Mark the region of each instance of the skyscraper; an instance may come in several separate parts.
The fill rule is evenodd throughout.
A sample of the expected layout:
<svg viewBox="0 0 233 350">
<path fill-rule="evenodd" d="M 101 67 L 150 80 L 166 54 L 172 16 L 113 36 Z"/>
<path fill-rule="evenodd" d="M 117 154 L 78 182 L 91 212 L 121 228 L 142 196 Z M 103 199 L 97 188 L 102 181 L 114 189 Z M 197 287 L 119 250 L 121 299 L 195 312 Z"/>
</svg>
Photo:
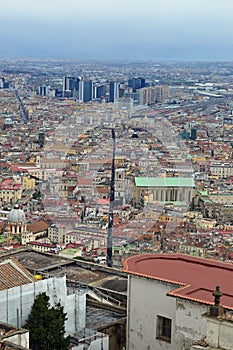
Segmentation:
<svg viewBox="0 0 233 350">
<path fill-rule="evenodd" d="M 105 98 L 106 96 L 106 89 L 105 85 L 101 84 L 96 86 L 95 87 L 95 94 L 94 98 L 100 99 L 101 98 Z"/>
<path fill-rule="evenodd" d="M 5 78 L 0 78 L 0 89 L 3 88 L 4 88 L 5 82 Z"/>
<path fill-rule="evenodd" d="M 110 86 L 109 90 L 110 94 L 109 102 L 113 102 L 113 103 L 118 101 L 119 97 L 119 83 L 112 81 L 110 82 Z"/>
<path fill-rule="evenodd" d="M 146 86 L 145 82 L 145 78 L 137 77 L 135 77 L 128 80 L 128 86 L 132 88 L 133 92 L 136 92 L 136 90 L 142 88 Z"/>
<path fill-rule="evenodd" d="M 196 128 L 192 128 L 191 130 L 191 134 L 190 139 L 192 140 L 196 140 L 197 138 L 197 129 Z"/>
<path fill-rule="evenodd" d="M 92 100 L 93 98 L 93 81 L 89 80 L 91 81 L 84 81 L 84 89 L 83 98 L 83 102 L 87 102 Z"/>
<path fill-rule="evenodd" d="M 46 96 L 47 94 L 47 92 L 48 88 L 44 85 L 40 85 L 38 89 L 38 94 L 41 96 Z"/>
<path fill-rule="evenodd" d="M 81 102 L 85 101 L 84 100 L 84 82 L 83 77 L 77 77 L 75 80 L 75 88 L 74 97 L 75 97 Z"/>
<path fill-rule="evenodd" d="M 73 76 L 69 76 L 67 75 L 63 77 L 63 96 L 66 96 L 66 92 L 69 97 L 73 97 L 73 95 L 75 88 L 75 77 Z"/>
</svg>

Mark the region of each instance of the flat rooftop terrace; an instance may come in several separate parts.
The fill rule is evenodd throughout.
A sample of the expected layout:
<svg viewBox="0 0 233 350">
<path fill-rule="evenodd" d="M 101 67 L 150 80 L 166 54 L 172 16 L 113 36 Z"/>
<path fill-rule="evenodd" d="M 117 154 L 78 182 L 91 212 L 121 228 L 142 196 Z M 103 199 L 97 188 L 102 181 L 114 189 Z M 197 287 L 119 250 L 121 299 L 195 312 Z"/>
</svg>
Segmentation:
<svg viewBox="0 0 233 350">
<path fill-rule="evenodd" d="M 41 274 L 44 276 L 59 276 L 66 275 L 67 280 L 75 282 L 78 284 L 92 284 L 96 286 L 112 290 L 113 291 L 126 293 L 127 289 L 127 275 L 122 276 L 123 272 L 118 276 L 117 272 L 113 271 L 105 266 L 62 257 L 58 255 L 47 254 L 25 249 L 17 252 L 10 251 L 0 256 L 0 263 L 10 257 L 13 257 L 17 260 L 28 270 L 33 274 Z"/>
<path fill-rule="evenodd" d="M 86 310 L 86 327 L 91 329 L 98 330 L 98 329 L 118 320 L 119 319 L 126 316 L 126 315 L 105 309 L 101 308 L 98 308 L 93 306 L 87 305 Z"/>
<path fill-rule="evenodd" d="M 61 258 L 57 256 L 41 254 L 34 251 L 30 251 L 24 250 L 19 252 L 9 251 L 6 256 L 6 254 L 0 256 L 0 261 L 5 260 L 7 256 L 11 256 L 18 260 L 23 266 L 31 271 L 34 270 L 43 270 L 47 268 L 49 268 L 53 265 L 60 265 L 64 264 L 68 262 L 66 259 Z"/>
<path fill-rule="evenodd" d="M 228 309 L 233 309 L 233 265 L 226 263 L 195 257 L 179 254 L 146 254 L 144 255 L 139 255 L 127 258 L 124 262 L 124 271 L 131 274 L 169 283 L 176 285 L 173 290 L 167 293 L 167 295 L 181 298 L 208 304 L 214 304 L 214 298 L 212 294 L 218 284 L 219 285 L 223 294 L 221 301 L 222 306 Z"/>
</svg>

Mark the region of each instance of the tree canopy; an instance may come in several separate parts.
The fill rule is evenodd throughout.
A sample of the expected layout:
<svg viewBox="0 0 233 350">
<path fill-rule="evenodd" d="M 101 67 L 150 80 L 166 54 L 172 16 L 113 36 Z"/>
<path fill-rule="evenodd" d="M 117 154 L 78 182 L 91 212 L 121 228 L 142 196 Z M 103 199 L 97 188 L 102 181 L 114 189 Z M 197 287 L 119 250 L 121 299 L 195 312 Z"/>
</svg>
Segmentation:
<svg viewBox="0 0 233 350">
<path fill-rule="evenodd" d="M 30 344 L 30 348 L 33 350 L 69 350 L 69 337 L 65 337 L 65 325 L 66 315 L 64 312 L 63 308 L 59 303 L 52 307 L 50 305 L 49 301 L 49 297 L 44 293 L 40 293 L 35 299 L 32 307 L 31 312 L 25 325 L 25 328 L 29 330 Z"/>
</svg>

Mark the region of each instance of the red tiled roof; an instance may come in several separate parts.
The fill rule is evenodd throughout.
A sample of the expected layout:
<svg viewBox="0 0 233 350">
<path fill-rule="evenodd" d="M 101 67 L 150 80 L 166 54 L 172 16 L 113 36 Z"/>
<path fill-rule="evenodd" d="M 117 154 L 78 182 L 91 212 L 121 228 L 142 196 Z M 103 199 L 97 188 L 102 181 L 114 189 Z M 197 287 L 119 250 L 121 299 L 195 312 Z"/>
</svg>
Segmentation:
<svg viewBox="0 0 233 350">
<path fill-rule="evenodd" d="M 15 259 L 14 258 L 10 258 L 0 262 L 0 290 L 3 290 L 30 283 L 35 281 L 34 277 Z"/>
<path fill-rule="evenodd" d="M 99 186 L 96 186 L 96 190 L 99 194 L 100 193 L 104 194 L 109 193 L 109 189 L 108 186 L 103 187 Z"/>
<path fill-rule="evenodd" d="M 26 244 L 28 245 L 38 246 L 51 248 L 56 248 L 56 245 L 48 243 L 44 243 L 33 241 L 29 242 Z"/>
<path fill-rule="evenodd" d="M 6 179 L 3 181 L 2 182 L 0 185 L 1 190 L 2 189 L 7 187 L 12 184 L 13 180 L 14 179 L 9 179 L 11 178 L 7 179 Z"/>
<path fill-rule="evenodd" d="M 168 295 L 195 301 L 208 304 L 213 304 L 214 299 L 212 293 L 218 284 L 223 292 L 223 296 L 221 299 L 222 306 L 229 309 L 233 309 L 233 265 L 231 264 L 178 254 L 147 254 L 143 255 L 139 255 L 127 258 L 124 262 L 124 271 L 133 274 L 178 285 L 181 286 L 167 293 Z"/>
<path fill-rule="evenodd" d="M 10 179 L 5 179 L 0 185 L 0 189 L 3 190 L 19 190 L 21 186 L 20 184 L 14 184 L 13 179 L 9 178 Z"/>
<path fill-rule="evenodd" d="M 92 186 L 93 184 L 93 179 L 91 178 L 79 177 L 78 180 L 78 186 Z"/>
<path fill-rule="evenodd" d="M 97 204 L 100 205 L 109 205 L 110 200 L 108 199 L 110 198 L 98 198 L 96 201 Z"/>
<path fill-rule="evenodd" d="M 30 224 L 28 224 L 28 230 L 34 233 L 42 232 L 47 230 L 49 226 L 45 221 L 40 221 Z"/>
</svg>

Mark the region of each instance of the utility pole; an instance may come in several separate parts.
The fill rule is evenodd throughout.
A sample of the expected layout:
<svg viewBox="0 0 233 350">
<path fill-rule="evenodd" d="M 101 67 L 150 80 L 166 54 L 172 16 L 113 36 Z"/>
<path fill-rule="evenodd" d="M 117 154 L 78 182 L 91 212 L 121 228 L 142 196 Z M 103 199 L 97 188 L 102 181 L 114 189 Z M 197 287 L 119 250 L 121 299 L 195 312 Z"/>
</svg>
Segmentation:
<svg viewBox="0 0 233 350">
<path fill-rule="evenodd" d="M 107 248 L 107 265 L 108 267 L 112 267 L 113 263 L 112 258 L 112 235 L 114 220 L 113 208 L 115 195 L 115 150 L 116 146 L 115 135 L 115 131 L 113 128 L 112 131 L 113 150 L 112 159 L 111 176 L 110 195 L 109 214 L 108 217 L 108 229 Z"/>
</svg>

